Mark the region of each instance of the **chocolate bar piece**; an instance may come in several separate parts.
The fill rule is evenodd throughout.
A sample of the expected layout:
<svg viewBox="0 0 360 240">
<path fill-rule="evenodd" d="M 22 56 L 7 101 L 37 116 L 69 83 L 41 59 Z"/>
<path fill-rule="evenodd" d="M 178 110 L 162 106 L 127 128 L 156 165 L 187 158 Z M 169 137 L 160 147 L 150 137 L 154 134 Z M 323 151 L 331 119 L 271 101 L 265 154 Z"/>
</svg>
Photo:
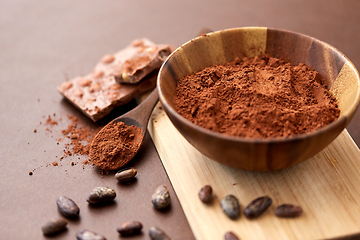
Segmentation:
<svg viewBox="0 0 360 240">
<path fill-rule="evenodd" d="M 60 93 L 95 122 L 107 115 L 116 107 L 127 103 L 135 97 L 153 89 L 156 85 L 157 71 L 154 71 L 140 82 L 136 84 L 120 84 L 116 82 L 114 76 L 106 76 L 98 77 L 92 73 L 85 76 L 75 78 L 69 81 L 65 81 L 57 88 Z"/>
<path fill-rule="evenodd" d="M 135 40 L 125 48 L 118 52 L 112 55 L 110 54 L 105 55 L 95 67 L 93 71 L 93 76 L 106 76 L 113 75 L 118 83 L 128 83 L 132 84 L 140 82 L 144 77 L 153 71 L 160 68 L 163 63 L 171 52 L 170 46 L 163 44 L 157 44 L 145 38 Z"/>
<path fill-rule="evenodd" d="M 160 44 L 156 44 L 146 38 L 134 40 L 129 46 L 114 54 L 107 54 L 98 62 L 92 72 L 85 76 L 77 77 L 69 81 L 65 81 L 57 88 L 59 92 L 94 121 L 97 121 L 108 114 L 112 110 L 116 107 L 127 103 L 132 99 L 154 88 L 156 84 L 157 71 L 163 62 L 171 52 L 169 45 Z"/>
</svg>

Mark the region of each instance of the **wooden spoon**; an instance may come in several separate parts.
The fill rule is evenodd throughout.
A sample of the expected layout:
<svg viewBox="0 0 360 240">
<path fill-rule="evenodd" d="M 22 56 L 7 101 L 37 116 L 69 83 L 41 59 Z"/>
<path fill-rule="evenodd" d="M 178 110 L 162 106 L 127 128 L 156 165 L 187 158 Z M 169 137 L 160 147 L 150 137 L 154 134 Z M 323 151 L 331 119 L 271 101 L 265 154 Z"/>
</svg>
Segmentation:
<svg viewBox="0 0 360 240">
<path fill-rule="evenodd" d="M 108 170 L 117 170 L 132 160 L 142 145 L 147 128 L 148 122 L 152 111 L 159 99 L 158 88 L 156 87 L 147 99 L 134 109 L 113 120 L 100 130 L 94 138 L 90 147 L 90 154 L 91 162 L 101 169 Z M 119 123 L 124 123 L 127 127 L 132 126 L 138 127 L 142 132 L 142 134 L 133 134 L 133 131 L 128 131 L 127 135 L 118 136 L 118 144 L 115 144 L 113 140 L 111 145 L 108 137 L 106 134 L 109 130 L 115 131 L 120 127 L 115 125 Z M 204 27 L 197 36 L 208 33 L 213 31 Z M 120 150 L 121 144 L 124 145 L 129 143 L 129 147 L 126 152 Z M 135 139 L 130 139 L 130 143 L 126 141 L 132 133 L 135 137 Z"/>
<path fill-rule="evenodd" d="M 140 148 L 143 142 L 147 128 L 148 122 L 152 111 L 159 99 L 158 89 L 156 87 L 146 100 L 130 111 L 114 119 L 99 131 L 93 140 L 90 149 L 90 157 L 92 163 L 101 169 L 108 170 L 116 170 L 127 164 L 136 154 Z M 113 133 L 112 137 L 109 137 L 109 133 Z M 124 131 L 122 135 L 120 131 Z"/>
</svg>

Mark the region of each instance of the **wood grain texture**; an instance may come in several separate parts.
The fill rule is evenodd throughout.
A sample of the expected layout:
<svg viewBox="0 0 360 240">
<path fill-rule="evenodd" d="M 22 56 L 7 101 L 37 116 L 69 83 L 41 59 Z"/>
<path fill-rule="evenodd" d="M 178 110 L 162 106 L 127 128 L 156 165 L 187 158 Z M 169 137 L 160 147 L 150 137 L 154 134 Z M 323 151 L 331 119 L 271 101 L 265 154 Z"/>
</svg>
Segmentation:
<svg viewBox="0 0 360 240">
<path fill-rule="evenodd" d="M 269 28 L 267 31 L 266 54 L 270 54 L 271 56 L 284 59 L 294 65 L 297 65 L 303 63 L 310 67 L 314 68 L 326 82 L 330 88 L 336 79 L 345 62 L 348 61 L 337 49 L 326 43 L 312 37 L 298 33 L 294 34 L 293 32 L 282 30 L 273 29 Z"/>
<path fill-rule="evenodd" d="M 245 170 L 262 171 L 277 170 L 293 166 L 313 156 L 323 149 L 341 133 L 353 116 L 359 103 L 360 83 L 359 75 L 356 69 L 349 60 L 333 47 L 309 36 L 288 31 L 258 27 L 248 28 L 228 29 L 203 35 L 184 44 L 172 53 L 160 70 L 158 78 L 159 98 L 167 114 L 180 133 L 198 150 L 212 159 L 228 166 Z M 228 136 L 205 129 L 190 122 L 175 111 L 173 101 L 176 85 L 180 78 L 209 66 L 219 64 L 232 60 L 236 57 L 252 57 L 264 52 L 270 56 L 284 59 L 295 65 L 304 63 L 318 71 L 337 98 L 342 113 L 339 119 L 316 131 L 286 138 L 253 139 Z"/>
<path fill-rule="evenodd" d="M 347 121 L 351 119 L 355 113 L 356 107 L 354 104 L 359 101 L 360 95 L 359 91 L 354 91 L 353 87 L 357 86 L 357 82 L 359 82 L 359 75 L 356 69 L 352 63 L 348 61 L 344 64 L 332 86 L 329 91 L 338 99 L 339 108 L 342 109 L 341 115 L 348 116 Z M 347 122 L 346 125 L 349 123 Z M 347 82 L 347 84 L 344 83 Z"/>
<path fill-rule="evenodd" d="M 196 239 L 222 239 L 226 231 L 233 231 L 242 239 L 268 239 L 322 239 L 342 236 L 360 232 L 360 225 L 358 218 L 360 211 L 360 174 L 360 152 L 345 129 L 327 148 L 308 160 L 296 166 L 277 171 L 265 172 L 249 172 L 228 167 L 211 160 L 202 154 L 189 144 L 175 128 L 159 104 L 153 112 L 148 128 L 164 166 L 176 192 Z M 257 219 L 249 220 L 242 215 L 238 220 L 234 221 L 226 217 L 220 206 L 220 200 L 229 193 L 238 197 L 243 212 L 244 207 L 254 199 L 260 196 L 267 195 L 273 199 L 273 203 L 267 211 Z M 272 214 L 278 204 L 289 203 L 301 205 L 305 213 L 298 218 L 294 219 L 281 219 Z M 205 184 L 210 184 L 213 188 L 216 198 L 212 205 L 204 205 L 198 198 L 198 192 Z"/>
</svg>

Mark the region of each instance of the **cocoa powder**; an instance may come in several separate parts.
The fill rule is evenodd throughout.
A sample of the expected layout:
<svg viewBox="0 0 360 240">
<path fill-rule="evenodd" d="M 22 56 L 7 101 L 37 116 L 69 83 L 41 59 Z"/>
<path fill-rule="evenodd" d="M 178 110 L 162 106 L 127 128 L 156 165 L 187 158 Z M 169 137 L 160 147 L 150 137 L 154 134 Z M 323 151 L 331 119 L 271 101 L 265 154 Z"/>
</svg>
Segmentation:
<svg viewBox="0 0 360 240">
<path fill-rule="evenodd" d="M 74 159 L 75 155 L 89 156 L 89 151 L 92 140 L 95 135 L 100 128 L 100 127 L 91 128 L 88 126 L 84 125 L 84 123 L 76 117 L 71 115 L 67 115 L 67 119 L 71 121 L 67 125 L 66 129 L 61 130 L 61 134 L 63 135 L 63 138 L 56 138 L 57 145 L 60 145 L 60 142 L 64 141 L 63 148 L 63 156 L 57 157 L 59 161 L 53 162 L 45 166 L 62 166 L 63 160 L 67 157 L 74 156 L 70 159 Z M 40 121 L 40 125 L 46 126 L 45 130 L 52 134 L 58 134 L 58 130 L 57 126 L 60 122 L 62 126 L 63 118 L 56 118 L 55 112 L 52 116 L 48 114 L 48 117 L 42 116 L 46 120 L 44 124 Z M 87 159 L 82 162 L 84 166 L 89 163 Z M 78 165 L 75 161 L 70 162 L 71 166 Z M 51 136 L 52 138 L 55 136 Z"/>
<path fill-rule="evenodd" d="M 140 147 L 140 142 L 141 144 L 143 136 L 142 133 L 142 129 L 136 126 L 129 126 L 121 122 L 110 122 L 107 126 L 100 131 L 95 137 L 91 145 L 90 154 L 90 158 L 92 163 L 101 169 L 108 170 L 116 170 L 120 168 L 129 162 L 134 156 L 137 152 Z"/>
<path fill-rule="evenodd" d="M 282 60 L 265 55 L 252 58 L 236 59 L 231 62 L 206 68 L 201 71 L 182 78 L 178 83 L 174 102 L 176 110 L 187 119 L 200 126 L 221 133 L 234 136 L 262 138 L 287 137 L 316 130 L 330 123 L 338 118 L 340 113 L 335 97 L 328 91 L 324 82 L 316 71 L 302 64 L 295 66 Z"/>
<path fill-rule="evenodd" d="M 67 149 L 71 149 L 71 151 L 69 150 L 64 151 L 67 156 L 71 156 L 72 154 L 89 155 L 89 151 L 91 142 L 95 133 L 95 131 L 86 126 L 83 125 L 78 118 L 74 117 L 75 116 L 68 115 L 68 119 L 70 119 L 72 123 L 68 125 L 67 129 L 62 130 L 62 134 L 69 138 L 72 142 L 65 144 L 65 148 Z"/>
<path fill-rule="evenodd" d="M 46 123 L 52 125 L 53 126 L 58 124 L 58 122 L 57 121 L 52 119 L 51 116 L 48 116 L 47 120 L 46 118 Z"/>
</svg>

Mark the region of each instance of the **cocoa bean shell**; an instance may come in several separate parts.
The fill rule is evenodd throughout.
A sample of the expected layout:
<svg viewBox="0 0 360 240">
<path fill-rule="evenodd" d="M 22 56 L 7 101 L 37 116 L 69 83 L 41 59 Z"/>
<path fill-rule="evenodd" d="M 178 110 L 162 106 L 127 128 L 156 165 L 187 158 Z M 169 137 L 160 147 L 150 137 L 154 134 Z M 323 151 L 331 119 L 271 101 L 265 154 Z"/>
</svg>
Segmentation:
<svg viewBox="0 0 360 240">
<path fill-rule="evenodd" d="M 116 193 L 113 189 L 106 187 L 96 187 L 91 191 L 86 200 L 91 204 L 96 204 L 109 202 L 115 199 L 116 195 Z"/>
<path fill-rule="evenodd" d="M 171 240 L 171 239 L 164 231 L 159 228 L 155 227 L 151 227 L 149 230 L 149 235 L 151 240 Z"/>
<path fill-rule="evenodd" d="M 129 168 L 131 169 L 122 170 L 118 171 L 115 175 L 115 177 L 119 182 L 124 183 L 128 182 L 132 180 L 133 180 L 137 173 L 137 169 L 133 168 Z"/>
<path fill-rule="evenodd" d="M 56 202 L 58 207 L 59 212 L 64 216 L 70 218 L 77 218 L 79 215 L 80 210 L 77 204 L 71 199 L 65 196 L 61 196 L 59 197 L 58 197 Z"/>
<path fill-rule="evenodd" d="M 198 194 L 200 200 L 204 203 L 208 204 L 212 202 L 213 198 L 212 191 L 212 187 L 209 185 L 205 185 L 205 186 L 201 188 Z"/>
<path fill-rule="evenodd" d="M 274 212 L 276 216 L 284 218 L 290 218 L 297 217 L 301 215 L 303 211 L 301 207 L 291 204 L 283 204 L 279 206 L 275 209 L 275 212 Z"/>
<path fill-rule="evenodd" d="M 76 236 L 77 240 L 105 240 L 107 239 L 103 236 L 95 232 L 88 230 L 81 230 L 77 232 Z"/>
<path fill-rule="evenodd" d="M 240 217 L 240 205 L 238 200 L 235 196 L 231 195 L 226 195 L 221 201 L 221 206 L 224 212 L 230 219 L 235 220 Z"/>
<path fill-rule="evenodd" d="M 226 232 L 224 236 L 224 240 L 239 240 L 238 236 L 232 232 L 230 231 L 228 232 Z"/>
<path fill-rule="evenodd" d="M 166 208 L 170 205 L 171 201 L 170 194 L 166 186 L 161 185 L 161 186 L 158 187 L 155 192 L 152 196 L 152 202 L 155 208 L 159 210 L 162 210 Z"/>
<path fill-rule="evenodd" d="M 126 222 L 121 225 L 117 230 L 120 234 L 124 236 L 128 236 L 135 235 L 140 233 L 142 228 L 143 227 L 141 223 L 137 221 L 133 221 L 131 222 Z"/>
<path fill-rule="evenodd" d="M 244 210 L 244 214 L 247 218 L 251 219 L 255 218 L 259 216 L 271 205 L 272 201 L 272 199 L 271 198 L 267 196 L 262 196 L 264 197 L 260 197 L 252 201 Z"/>
<path fill-rule="evenodd" d="M 44 235 L 49 236 L 54 235 L 66 229 L 67 223 L 68 222 L 64 219 L 60 218 L 61 219 L 54 219 L 49 221 L 45 224 L 42 227 L 42 231 Z"/>
</svg>

